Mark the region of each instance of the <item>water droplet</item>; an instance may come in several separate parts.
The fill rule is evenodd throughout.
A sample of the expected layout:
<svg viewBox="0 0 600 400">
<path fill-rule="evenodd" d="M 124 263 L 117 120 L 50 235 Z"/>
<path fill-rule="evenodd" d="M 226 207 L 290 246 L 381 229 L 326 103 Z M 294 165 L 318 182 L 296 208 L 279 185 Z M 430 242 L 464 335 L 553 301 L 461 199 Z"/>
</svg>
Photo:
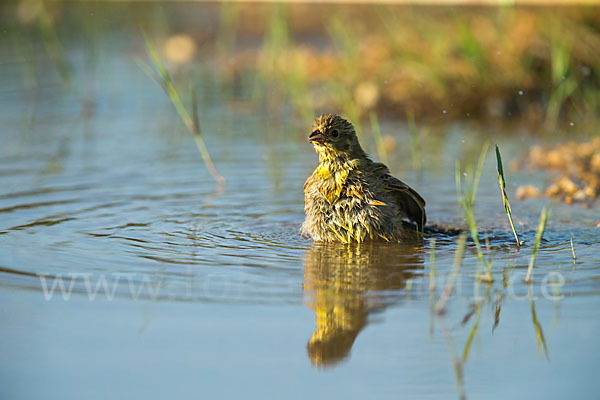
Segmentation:
<svg viewBox="0 0 600 400">
<path fill-rule="evenodd" d="M 519 90 L 518 93 L 521 97 L 524 93 L 523 90 Z"/>
<path fill-rule="evenodd" d="M 467 173 L 465 171 L 463 174 L 464 177 L 467 177 Z"/>
<path fill-rule="evenodd" d="M 444 108 L 442 111 L 443 114 L 446 114 L 447 112 L 446 108 L 445 110 Z"/>
<path fill-rule="evenodd" d="M 574 126 L 574 122 L 570 122 L 569 124 L 570 126 Z"/>
</svg>

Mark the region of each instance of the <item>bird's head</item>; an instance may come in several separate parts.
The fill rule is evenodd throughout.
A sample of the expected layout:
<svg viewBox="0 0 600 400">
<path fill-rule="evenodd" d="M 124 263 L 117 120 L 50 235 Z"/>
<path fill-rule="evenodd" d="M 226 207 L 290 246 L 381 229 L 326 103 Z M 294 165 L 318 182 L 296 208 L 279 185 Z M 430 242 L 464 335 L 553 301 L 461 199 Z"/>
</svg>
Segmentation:
<svg viewBox="0 0 600 400">
<path fill-rule="evenodd" d="M 363 157 L 365 154 L 360 145 L 354 128 L 352 124 L 338 115 L 332 114 L 325 114 L 317 117 L 312 127 L 312 132 L 308 138 L 321 158 L 345 158 L 349 159 Z"/>
</svg>

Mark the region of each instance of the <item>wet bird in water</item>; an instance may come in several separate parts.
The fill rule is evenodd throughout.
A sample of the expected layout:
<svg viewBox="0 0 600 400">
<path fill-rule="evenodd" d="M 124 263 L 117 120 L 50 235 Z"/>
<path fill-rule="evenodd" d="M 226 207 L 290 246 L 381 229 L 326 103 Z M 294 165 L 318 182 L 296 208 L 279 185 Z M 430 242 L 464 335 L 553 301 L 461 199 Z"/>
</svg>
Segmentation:
<svg viewBox="0 0 600 400">
<path fill-rule="evenodd" d="M 390 175 L 388 166 L 372 161 L 361 147 L 352 124 L 339 116 L 332 114 L 325 114 L 315 119 L 309 139 L 319 156 L 319 165 L 304 185 L 306 218 L 300 232 L 316 241 L 330 242 L 401 241 L 405 230 L 405 220 L 412 221 L 420 231 L 426 222 L 425 201 L 417 192 L 401 181 Z"/>
</svg>

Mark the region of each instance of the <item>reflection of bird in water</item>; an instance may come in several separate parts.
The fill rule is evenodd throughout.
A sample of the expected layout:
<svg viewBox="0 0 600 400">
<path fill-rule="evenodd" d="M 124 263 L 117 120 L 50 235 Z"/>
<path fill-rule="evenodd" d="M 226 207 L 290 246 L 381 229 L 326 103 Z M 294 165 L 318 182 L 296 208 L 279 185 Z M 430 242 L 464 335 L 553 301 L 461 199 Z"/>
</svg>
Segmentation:
<svg viewBox="0 0 600 400">
<path fill-rule="evenodd" d="M 304 284 L 303 288 L 307 295 L 306 304 L 316 312 L 316 329 L 308 343 L 308 353 L 312 364 L 316 366 L 330 366 L 346 358 L 358 334 L 368 323 L 368 316 L 374 312 L 381 311 L 394 301 L 394 295 L 377 293 L 379 291 L 396 291 L 405 288 L 406 280 L 414 276 L 414 270 L 423 267 L 419 248 L 409 243 L 398 244 L 372 243 L 363 243 L 359 245 L 327 244 L 314 244 L 306 253 Z"/>
</svg>

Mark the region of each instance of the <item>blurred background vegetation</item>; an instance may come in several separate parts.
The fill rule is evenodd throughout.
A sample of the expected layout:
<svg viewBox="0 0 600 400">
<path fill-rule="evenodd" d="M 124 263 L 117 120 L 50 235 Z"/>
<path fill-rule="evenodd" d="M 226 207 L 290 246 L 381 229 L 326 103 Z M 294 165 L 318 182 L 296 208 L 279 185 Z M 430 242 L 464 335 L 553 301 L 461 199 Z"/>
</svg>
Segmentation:
<svg viewBox="0 0 600 400">
<path fill-rule="evenodd" d="M 56 1 L 22 0 L 1 6 L 4 43 L 23 58 L 36 58 L 41 49 L 53 60 L 66 86 L 73 86 L 73 55 L 64 50 L 67 42 L 85 41 L 88 48 L 108 43 L 115 46 L 115 32 L 125 33 L 132 41 L 131 55 L 140 56 L 145 50 L 140 28 L 146 29 L 179 82 L 199 79 L 194 65 L 208 66 L 221 90 L 240 95 L 249 108 L 256 99 L 266 99 L 272 107 L 284 106 L 306 121 L 311 121 L 318 112 L 336 110 L 356 121 L 370 122 L 371 130 L 378 130 L 375 115 L 412 121 L 447 122 L 455 120 L 477 120 L 525 123 L 534 131 L 552 132 L 557 126 L 593 127 L 597 122 L 600 106 L 600 8 L 594 5 L 535 7 L 509 5 L 491 6 L 429 6 L 370 4 L 357 5 L 210 3 L 75 3 Z M 34 47 L 35 37 L 41 37 L 44 49 Z"/>
</svg>

